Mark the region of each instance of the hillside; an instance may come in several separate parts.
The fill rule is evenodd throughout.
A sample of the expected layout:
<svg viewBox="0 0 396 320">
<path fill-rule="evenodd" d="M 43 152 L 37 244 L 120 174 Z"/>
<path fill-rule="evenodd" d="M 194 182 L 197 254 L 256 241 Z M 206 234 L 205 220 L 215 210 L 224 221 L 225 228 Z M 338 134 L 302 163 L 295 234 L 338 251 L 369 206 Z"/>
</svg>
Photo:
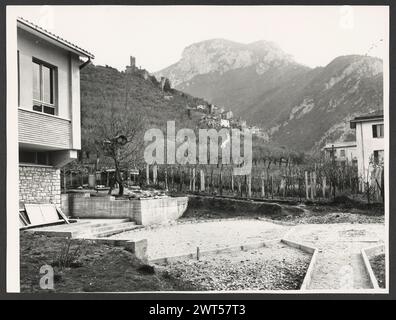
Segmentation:
<svg viewBox="0 0 396 320">
<path fill-rule="evenodd" d="M 136 112 L 144 116 L 145 129 L 154 128 L 161 128 L 165 134 L 166 121 L 175 121 L 177 128 L 197 128 L 202 114 L 195 112 L 189 113 L 187 108 L 205 103 L 205 101 L 191 96 L 173 89 L 162 91 L 160 85 L 154 77 L 144 78 L 142 72 L 138 71 L 131 73 L 121 72 L 114 68 L 107 66 L 96 66 L 92 64 L 81 70 L 81 110 L 82 132 L 82 143 L 84 148 L 91 148 L 93 143 L 88 129 L 97 108 L 103 107 L 105 98 L 108 105 L 113 98 L 122 99 L 127 95 L 128 105 L 129 112 Z"/>
<path fill-rule="evenodd" d="M 81 70 L 81 110 L 82 132 L 82 147 L 84 151 L 95 151 L 94 144 L 94 138 L 89 128 L 92 124 L 97 125 L 93 118 L 97 117 L 97 109 L 110 106 L 113 97 L 123 102 L 127 94 L 128 110 L 144 115 L 145 128 L 161 128 L 165 134 L 167 121 L 175 121 L 176 129 L 187 128 L 197 129 L 211 127 L 201 119 L 207 116 L 207 111 L 198 109 L 197 106 L 207 106 L 209 102 L 171 88 L 163 91 L 158 81 L 144 70 L 137 69 L 131 73 L 121 72 L 114 68 L 107 66 L 96 66 L 92 64 Z M 253 142 L 254 146 L 254 159 L 264 156 L 285 157 L 301 157 L 301 155 L 289 151 L 285 148 L 273 143 L 268 143 L 260 138 L 255 137 Z M 220 119 L 218 115 L 214 114 L 209 117 Z M 238 123 L 238 120 L 232 120 L 232 124 Z M 216 130 L 220 128 L 215 126 Z"/>
<path fill-rule="evenodd" d="M 315 151 L 327 141 L 352 139 L 348 121 L 352 116 L 365 113 L 382 107 L 382 60 L 371 57 L 354 55 L 335 58 L 328 66 L 312 69 L 296 63 L 291 56 L 283 52 L 274 42 L 260 41 L 249 44 L 241 44 L 221 39 L 215 39 L 193 44 L 184 50 L 180 61 L 167 68 L 156 73 L 157 76 L 167 76 L 177 89 L 195 96 L 204 98 L 215 104 L 232 109 L 236 116 L 241 116 L 250 123 L 266 130 L 271 140 L 282 145 L 306 151 Z"/>
</svg>

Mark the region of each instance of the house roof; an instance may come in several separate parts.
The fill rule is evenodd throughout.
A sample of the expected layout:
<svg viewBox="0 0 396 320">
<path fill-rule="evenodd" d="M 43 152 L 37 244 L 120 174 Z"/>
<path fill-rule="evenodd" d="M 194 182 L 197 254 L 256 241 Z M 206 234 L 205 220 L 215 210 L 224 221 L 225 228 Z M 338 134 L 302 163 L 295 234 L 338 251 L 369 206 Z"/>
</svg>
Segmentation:
<svg viewBox="0 0 396 320">
<path fill-rule="evenodd" d="M 93 59 L 95 55 L 62 38 L 39 26 L 34 24 L 31 22 L 21 17 L 17 18 L 17 26 L 32 33 L 39 37 L 44 39 L 48 41 L 69 51 L 71 51 L 81 56 Z"/>
<path fill-rule="evenodd" d="M 350 121 L 350 127 L 353 129 L 357 128 L 356 127 L 356 123 L 362 122 L 366 122 L 382 120 L 384 119 L 383 112 L 383 110 L 379 110 L 363 115 L 356 117 Z"/>
</svg>

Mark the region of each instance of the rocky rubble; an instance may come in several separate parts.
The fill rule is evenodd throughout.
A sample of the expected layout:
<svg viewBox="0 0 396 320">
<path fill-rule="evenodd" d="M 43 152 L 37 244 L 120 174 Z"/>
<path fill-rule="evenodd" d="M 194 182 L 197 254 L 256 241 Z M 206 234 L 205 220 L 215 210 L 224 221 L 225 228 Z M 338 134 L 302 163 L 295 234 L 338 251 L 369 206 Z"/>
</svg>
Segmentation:
<svg viewBox="0 0 396 320">
<path fill-rule="evenodd" d="M 179 278 L 189 283 L 197 290 L 219 291 L 228 290 L 298 290 L 303 282 L 310 260 L 310 255 L 296 249 L 291 248 L 282 244 L 277 244 L 265 248 L 243 252 L 243 251 L 232 253 L 207 256 L 202 257 L 200 261 L 194 260 L 181 260 L 164 267 L 159 267 L 169 276 Z"/>
</svg>

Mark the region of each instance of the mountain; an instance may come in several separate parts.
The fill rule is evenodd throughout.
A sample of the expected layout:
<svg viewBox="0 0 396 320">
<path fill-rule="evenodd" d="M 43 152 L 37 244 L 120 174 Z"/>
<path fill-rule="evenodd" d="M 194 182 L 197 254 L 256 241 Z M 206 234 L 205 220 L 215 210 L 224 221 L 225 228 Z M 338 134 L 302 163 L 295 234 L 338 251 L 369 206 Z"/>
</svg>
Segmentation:
<svg viewBox="0 0 396 320">
<path fill-rule="evenodd" d="M 154 74 L 167 77 L 177 89 L 195 96 L 207 99 L 212 103 L 232 110 L 236 116 L 242 117 L 250 123 L 264 129 L 273 141 L 283 145 L 305 151 L 315 151 L 327 141 L 352 139 L 348 121 L 352 116 L 365 113 L 382 107 L 382 60 L 373 57 L 354 55 L 338 57 L 326 66 L 313 69 L 295 62 L 292 57 L 283 51 L 274 42 L 260 41 L 248 44 L 243 44 L 221 39 L 215 39 L 192 44 L 184 50 L 180 61 Z"/>
</svg>

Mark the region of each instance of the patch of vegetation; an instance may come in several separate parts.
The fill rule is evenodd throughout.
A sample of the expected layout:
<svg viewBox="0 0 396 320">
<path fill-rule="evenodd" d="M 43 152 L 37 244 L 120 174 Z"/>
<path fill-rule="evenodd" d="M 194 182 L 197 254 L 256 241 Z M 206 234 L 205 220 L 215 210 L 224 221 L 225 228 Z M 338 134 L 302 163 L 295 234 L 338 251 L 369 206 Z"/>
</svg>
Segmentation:
<svg viewBox="0 0 396 320">
<path fill-rule="evenodd" d="M 122 248 L 99 244 L 85 240 L 74 239 L 69 249 L 64 249 L 62 256 L 70 258 L 64 259 L 70 262 L 68 267 L 61 268 L 54 263 L 53 258 L 61 253 L 65 245 L 65 238 L 39 236 L 26 231 L 20 234 L 21 253 L 20 258 L 20 274 L 21 292 L 46 292 L 40 288 L 40 268 L 44 265 L 51 265 L 54 269 L 54 292 L 122 292 L 145 291 L 162 291 L 185 290 L 185 284 L 179 280 L 164 276 L 160 273 L 156 274 L 150 267 Z M 72 257 L 76 247 L 80 247 L 83 254 L 79 255 L 78 260 L 80 267 L 73 267 Z"/>
</svg>

